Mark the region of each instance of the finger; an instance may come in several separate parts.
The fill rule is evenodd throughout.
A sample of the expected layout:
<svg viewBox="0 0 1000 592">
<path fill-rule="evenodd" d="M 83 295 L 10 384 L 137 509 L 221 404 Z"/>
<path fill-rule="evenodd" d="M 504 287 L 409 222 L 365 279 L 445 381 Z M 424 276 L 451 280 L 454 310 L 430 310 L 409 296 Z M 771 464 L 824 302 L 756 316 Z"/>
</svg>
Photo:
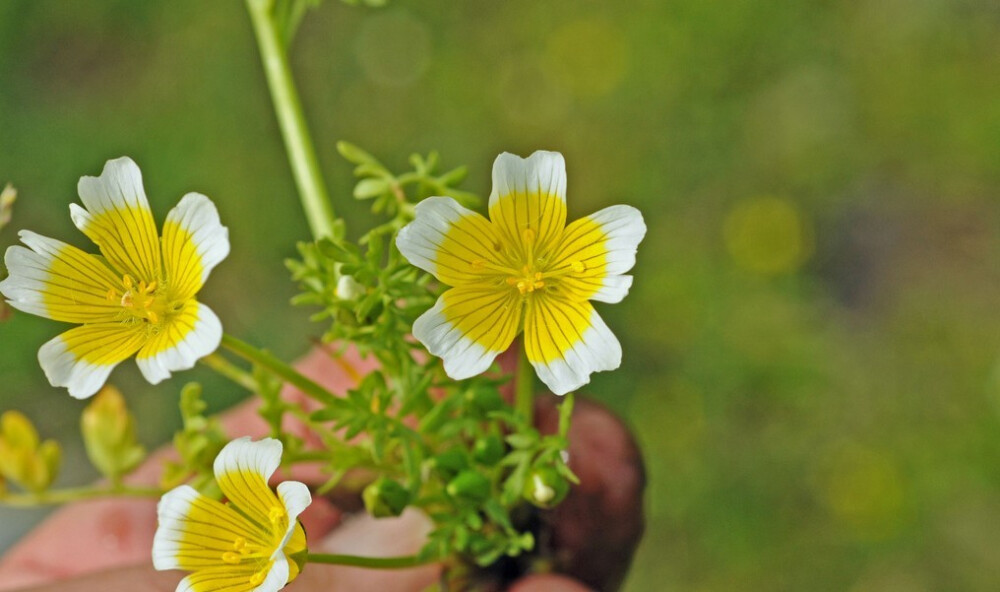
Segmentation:
<svg viewBox="0 0 1000 592">
<path fill-rule="evenodd" d="M 0 591 L 36 584 L 150 560 L 152 538 L 156 528 L 156 501 L 112 499 L 69 504 L 57 510 L 0 558 Z M 357 384 L 360 377 L 374 367 L 374 360 L 362 360 L 354 348 L 347 348 L 341 357 L 333 357 L 330 351 L 315 349 L 296 365 L 302 373 L 337 394 L 342 394 Z M 259 400 L 255 398 L 239 405 L 221 416 L 221 426 L 231 438 L 246 435 L 257 437 L 267 435 L 269 427 L 258 415 Z M 328 501 L 318 497 L 301 518 L 307 528 L 318 535 L 327 532 L 339 523 L 340 512 Z M 154 486 L 158 483 L 164 461 L 175 457 L 172 452 L 161 450 L 149 459 L 126 480 L 132 485 Z M 316 483 L 322 478 L 316 465 L 301 468 L 284 477 Z M 288 421 L 284 429 L 308 439 L 313 437 L 300 421 Z M 289 400 L 305 404 L 307 397 L 296 389 L 286 386 L 282 394 Z"/>
<path fill-rule="evenodd" d="M 179 579 L 175 574 L 154 571 L 151 565 L 135 565 L 87 575 L 68 581 L 46 584 L 36 587 L 22 589 L 21 592 L 91 592 L 98 590 L 105 592 L 174 592 Z"/>
<path fill-rule="evenodd" d="M 375 557 L 398 557 L 414 555 L 422 548 L 431 529 L 431 522 L 423 513 L 410 509 L 397 518 L 376 519 L 366 514 L 360 514 L 349 519 L 339 528 L 316 545 L 310 548 L 310 552 L 317 552 Z M 299 590 L 345 592 L 360 590 L 377 590 L 385 592 L 416 592 L 425 589 L 436 581 L 440 572 L 440 566 L 434 564 L 404 569 L 380 570 L 331 565 L 311 564 L 303 571 Z"/>
<path fill-rule="evenodd" d="M 518 581 L 508 589 L 508 592 L 590 592 L 591 589 L 579 582 L 563 576 L 554 574 L 545 574 L 543 575 L 534 575 L 526 577 Z"/>
<path fill-rule="evenodd" d="M 639 448 L 625 424 L 604 407 L 592 401 L 581 398 L 576 401 L 569 436 L 569 465 L 580 480 L 580 484 L 572 487 L 566 499 L 552 511 L 543 513 L 543 518 L 551 530 L 557 571 L 568 574 L 595 589 L 604 590 L 618 589 L 626 574 L 644 529 L 643 494 L 646 478 Z M 554 433 L 558 425 L 557 396 L 540 397 L 536 403 L 537 423 L 542 433 Z"/>
<path fill-rule="evenodd" d="M 17 545 L 10 550 L 0 562 L 0 590 L 9 590 L 58 580 L 82 573 L 98 571 L 118 566 L 150 561 L 150 553 L 155 525 L 156 500 L 100 500 L 76 503 L 56 511 Z"/>
</svg>

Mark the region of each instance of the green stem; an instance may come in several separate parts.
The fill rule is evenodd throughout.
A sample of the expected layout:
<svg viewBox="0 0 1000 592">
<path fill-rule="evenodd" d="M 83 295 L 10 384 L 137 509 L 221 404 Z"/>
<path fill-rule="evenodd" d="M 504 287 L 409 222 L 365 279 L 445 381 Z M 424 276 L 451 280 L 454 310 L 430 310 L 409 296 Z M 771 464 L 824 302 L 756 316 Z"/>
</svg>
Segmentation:
<svg viewBox="0 0 1000 592">
<path fill-rule="evenodd" d="M 333 405 L 338 403 L 339 399 L 322 386 L 303 375 L 293 368 L 267 352 L 258 349 L 228 334 L 224 334 L 222 340 L 222 346 L 237 355 L 260 366 L 286 382 L 294 386 L 308 396 L 325 405 Z"/>
<path fill-rule="evenodd" d="M 5 505 L 16 507 L 33 507 L 47 505 L 55 505 L 103 497 L 119 496 L 124 497 L 145 497 L 158 498 L 164 493 L 162 489 L 122 486 L 96 488 L 92 487 L 70 488 L 37 493 L 11 494 L 0 496 L 0 506 Z"/>
<path fill-rule="evenodd" d="M 534 371 L 527 358 L 526 349 L 522 340 L 519 349 L 519 353 L 516 371 L 515 383 L 515 410 L 524 417 L 530 426 L 533 422 L 535 386 L 534 380 L 535 376 Z"/>
<path fill-rule="evenodd" d="M 252 392 L 257 392 L 258 388 L 257 382 L 251 374 L 233 364 L 217 353 L 214 353 L 199 360 L 200 363 L 210 368 L 219 374 L 240 386 Z"/>
<path fill-rule="evenodd" d="M 291 73 L 285 44 L 273 15 L 274 0 L 246 0 L 256 36 L 266 77 L 288 156 L 303 207 L 314 239 L 335 238 L 335 217 L 318 162 L 312 140 L 307 127 L 298 93 Z"/>
<path fill-rule="evenodd" d="M 307 563 L 316 563 L 338 565 L 343 565 L 375 569 L 404 569 L 437 562 L 440 558 L 420 558 L 414 555 L 410 556 L 388 557 L 367 557 L 348 555 L 309 553 L 307 557 Z"/>
</svg>

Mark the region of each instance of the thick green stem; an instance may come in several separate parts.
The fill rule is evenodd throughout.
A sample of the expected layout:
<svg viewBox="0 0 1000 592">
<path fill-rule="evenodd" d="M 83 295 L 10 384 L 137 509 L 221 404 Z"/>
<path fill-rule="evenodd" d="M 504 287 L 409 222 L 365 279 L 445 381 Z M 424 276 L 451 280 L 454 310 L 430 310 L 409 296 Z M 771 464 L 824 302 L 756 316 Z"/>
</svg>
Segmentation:
<svg viewBox="0 0 1000 592">
<path fill-rule="evenodd" d="M 327 405 L 337 404 L 339 399 L 322 386 L 303 375 L 293 368 L 267 352 L 258 349 L 240 340 L 229 335 L 223 335 L 222 346 L 237 355 L 260 366 L 286 382 L 294 386 L 308 396 L 321 403 Z"/>
<path fill-rule="evenodd" d="M 278 26 L 274 18 L 274 0 L 246 0 L 260 50 L 263 65 L 276 114 L 304 211 L 314 238 L 331 238 L 335 236 L 335 217 L 318 162 L 312 140 L 305 121 L 301 104 L 290 69 L 287 51 Z"/>
<path fill-rule="evenodd" d="M 524 417 L 529 425 L 533 423 L 534 399 L 535 394 L 534 371 L 527 358 L 526 349 L 522 341 L 520 345 L 515 379 L 516 383 L 515 388 L 515 410 Z"/>
<path fill-rule="evenodd" d="M 233 364 L 217 353 L 214 353 L 199 360 L 200 363 L 210 368 L 222 376 L 230 380 L 236 384 L 252 392 L 257 392 L 258 386 L 256 381 L 251 374 Z"/>
<path fill-rule="evenodd" d="M 0 506 L 5 505 L 15 507 L 33 507 L 49 505 L 55 505 L 103 497 L 141 497 L 158 498 L 164 493 L 162 489 L 122 486 L 91 487 L 71 488 L 47 491 L 35 494 L 11 494 L 0 496 Z"/>
<path fill-rule="evenodd" d="M 351 566 L 375 569 L 404 569 L 437 562 L 439 558 L 420 558 L 414 555 L 410 556 L 388 557 L 366 557 L 347 555 L 311 553 L 307 556 L 307 563 L 316 563 Z"/>
</svg>

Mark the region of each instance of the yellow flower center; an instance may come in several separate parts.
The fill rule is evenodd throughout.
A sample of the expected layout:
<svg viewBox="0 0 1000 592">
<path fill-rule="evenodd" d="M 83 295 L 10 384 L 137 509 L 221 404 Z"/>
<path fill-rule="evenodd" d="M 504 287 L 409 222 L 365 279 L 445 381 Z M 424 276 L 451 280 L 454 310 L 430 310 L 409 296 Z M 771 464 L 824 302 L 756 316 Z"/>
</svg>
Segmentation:
<svg viewBox="0 0 1000 592">
<path fill-rule="evenodd" d="M 227 551 L 222 554 L 222 558 L 223 562 L 234 565 L 240 563 L 243 559 L 251 554 L 255 549 L 259 551 L 259 546 L 250 545 L 244 537 L 237 537 L 233 543 L 232 547 L 233 551 Z"/>
<path fill-rule="evenodd" d="M 578 274 L 586 271 L 586 265 L 578 260 L 572 260 L 555 269 L 548 269 L 548 253 L 536 253 L 536 246 L 537 234 L 532 228 L 526 227 L 522 232 L 523 252 L 513 256 L 514 261 L 510 261 L 507 265 L 500 265 L 477 259 L 470 262 L 473 269 L 494 271 L 501 275 L 507 285 L 517 289 L 520 295 L 526 296 L 543 289 L 552 283 L 547 281 L 573 274 Z M 505 256 L 511 257 L 509 250 Z M 499 245 L 496 250 L 501 251 Z"/>
<path fill-rule="evenodd" d="M 180 311 L 183 307 L 183 303 L 170 301 L 162 283 L 155 280 L 150 282 L 140 281 L 136 282 L 130 275 L 126 274 L 122 276 L 122 286 L 120 290 L 110 289 L 107 294 L 107 299 L 112 302 L 119 302 L 125 313 L 127 320 L 136 320 L 152 324 L 157 326 L 170 315 Z"/>
</svg>

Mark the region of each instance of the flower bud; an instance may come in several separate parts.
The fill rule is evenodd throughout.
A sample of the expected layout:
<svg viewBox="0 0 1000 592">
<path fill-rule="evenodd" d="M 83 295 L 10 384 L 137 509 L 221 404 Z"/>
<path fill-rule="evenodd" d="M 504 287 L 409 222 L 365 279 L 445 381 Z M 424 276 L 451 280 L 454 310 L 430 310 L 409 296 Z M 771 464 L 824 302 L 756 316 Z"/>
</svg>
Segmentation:
<svg viewBox="0 0 1000 592">
<path fill-rule="evenodd" d="M 481 501 L 486 499 L 490 495 L 491 487 L 490 481 L 483 475 L 475 471 L 470 470 L 466 470 L 450 481 L 446 487 L 446 492 L 452 497 L 468 501 Z"/>
<path fill-rule="evenodd" d="M 479 387 L 469 391 L 466 395 L 467 399 L 473 408 L 484 415 L 501 409 L 506 405 L 496 388 L 488 387 Z"/>
<path fill-rule="evenodd" d="M 34 493 L 41 493 L 49 487 L 57 475 L 61 459 L 61 449 L 55 441 L 50 440 L 40 443 L 38 434 L 31 422 L 22 413 L 15 411 L 9 411 L 0 416 L 0 475 Z"/>
<path fill-rule="evenodd" d="M 410 492 L 396 481 L 385 477 L 380 477 L 364 489 L 362 495 L 366 508 L 371 515 L 377 518 L 399 516 L 410 502 Z"/>
<path fill-rule="evenodd" d="M 337 283 L 335 290 L 335 296 L 339 299 L 347 301 L 353 301 L 365 294 L 365 287 L 354 279 L 352 275 L 341 275 Z"/>
<path fill-rule="evenodd" d="M 114 481 L 132 471 L 145 457 L 145 449 L 136 442 L 134 430 L 134 419 L 128 411 L 123 396 L 115 387 L 109 385 L 102 388 L 81 415 L 81 429 L 87 454 L 94 466 L 104 475 Z"/>
<path fill-rule="evenodd" d="M 470 466 L 466 454 L 462 451 L 460 447 L 456 446 L 444 451 L 433 458 L 432 462 L 433 468 L 439 472 L 445 479 L 450 479 Z"/>
<path fill-rule="evenodd" d="M 544 509 L 548 509 L 556 506 L 564 499 L 569 490 L 569 482 L 552 467 L 536 467 L 530 471 L 525 482 L 523 493 L 523 498 L 536 506 Z"/>
<path fill-rule="evenodd" d="M 503 458 L 505 450 L 503 442 L 499 436 L 491 434 L 477 440 L 474 445 L 473 452 L 473 458 L 478 462 L 486 466 L 493 466 Z"/>
</svg>

